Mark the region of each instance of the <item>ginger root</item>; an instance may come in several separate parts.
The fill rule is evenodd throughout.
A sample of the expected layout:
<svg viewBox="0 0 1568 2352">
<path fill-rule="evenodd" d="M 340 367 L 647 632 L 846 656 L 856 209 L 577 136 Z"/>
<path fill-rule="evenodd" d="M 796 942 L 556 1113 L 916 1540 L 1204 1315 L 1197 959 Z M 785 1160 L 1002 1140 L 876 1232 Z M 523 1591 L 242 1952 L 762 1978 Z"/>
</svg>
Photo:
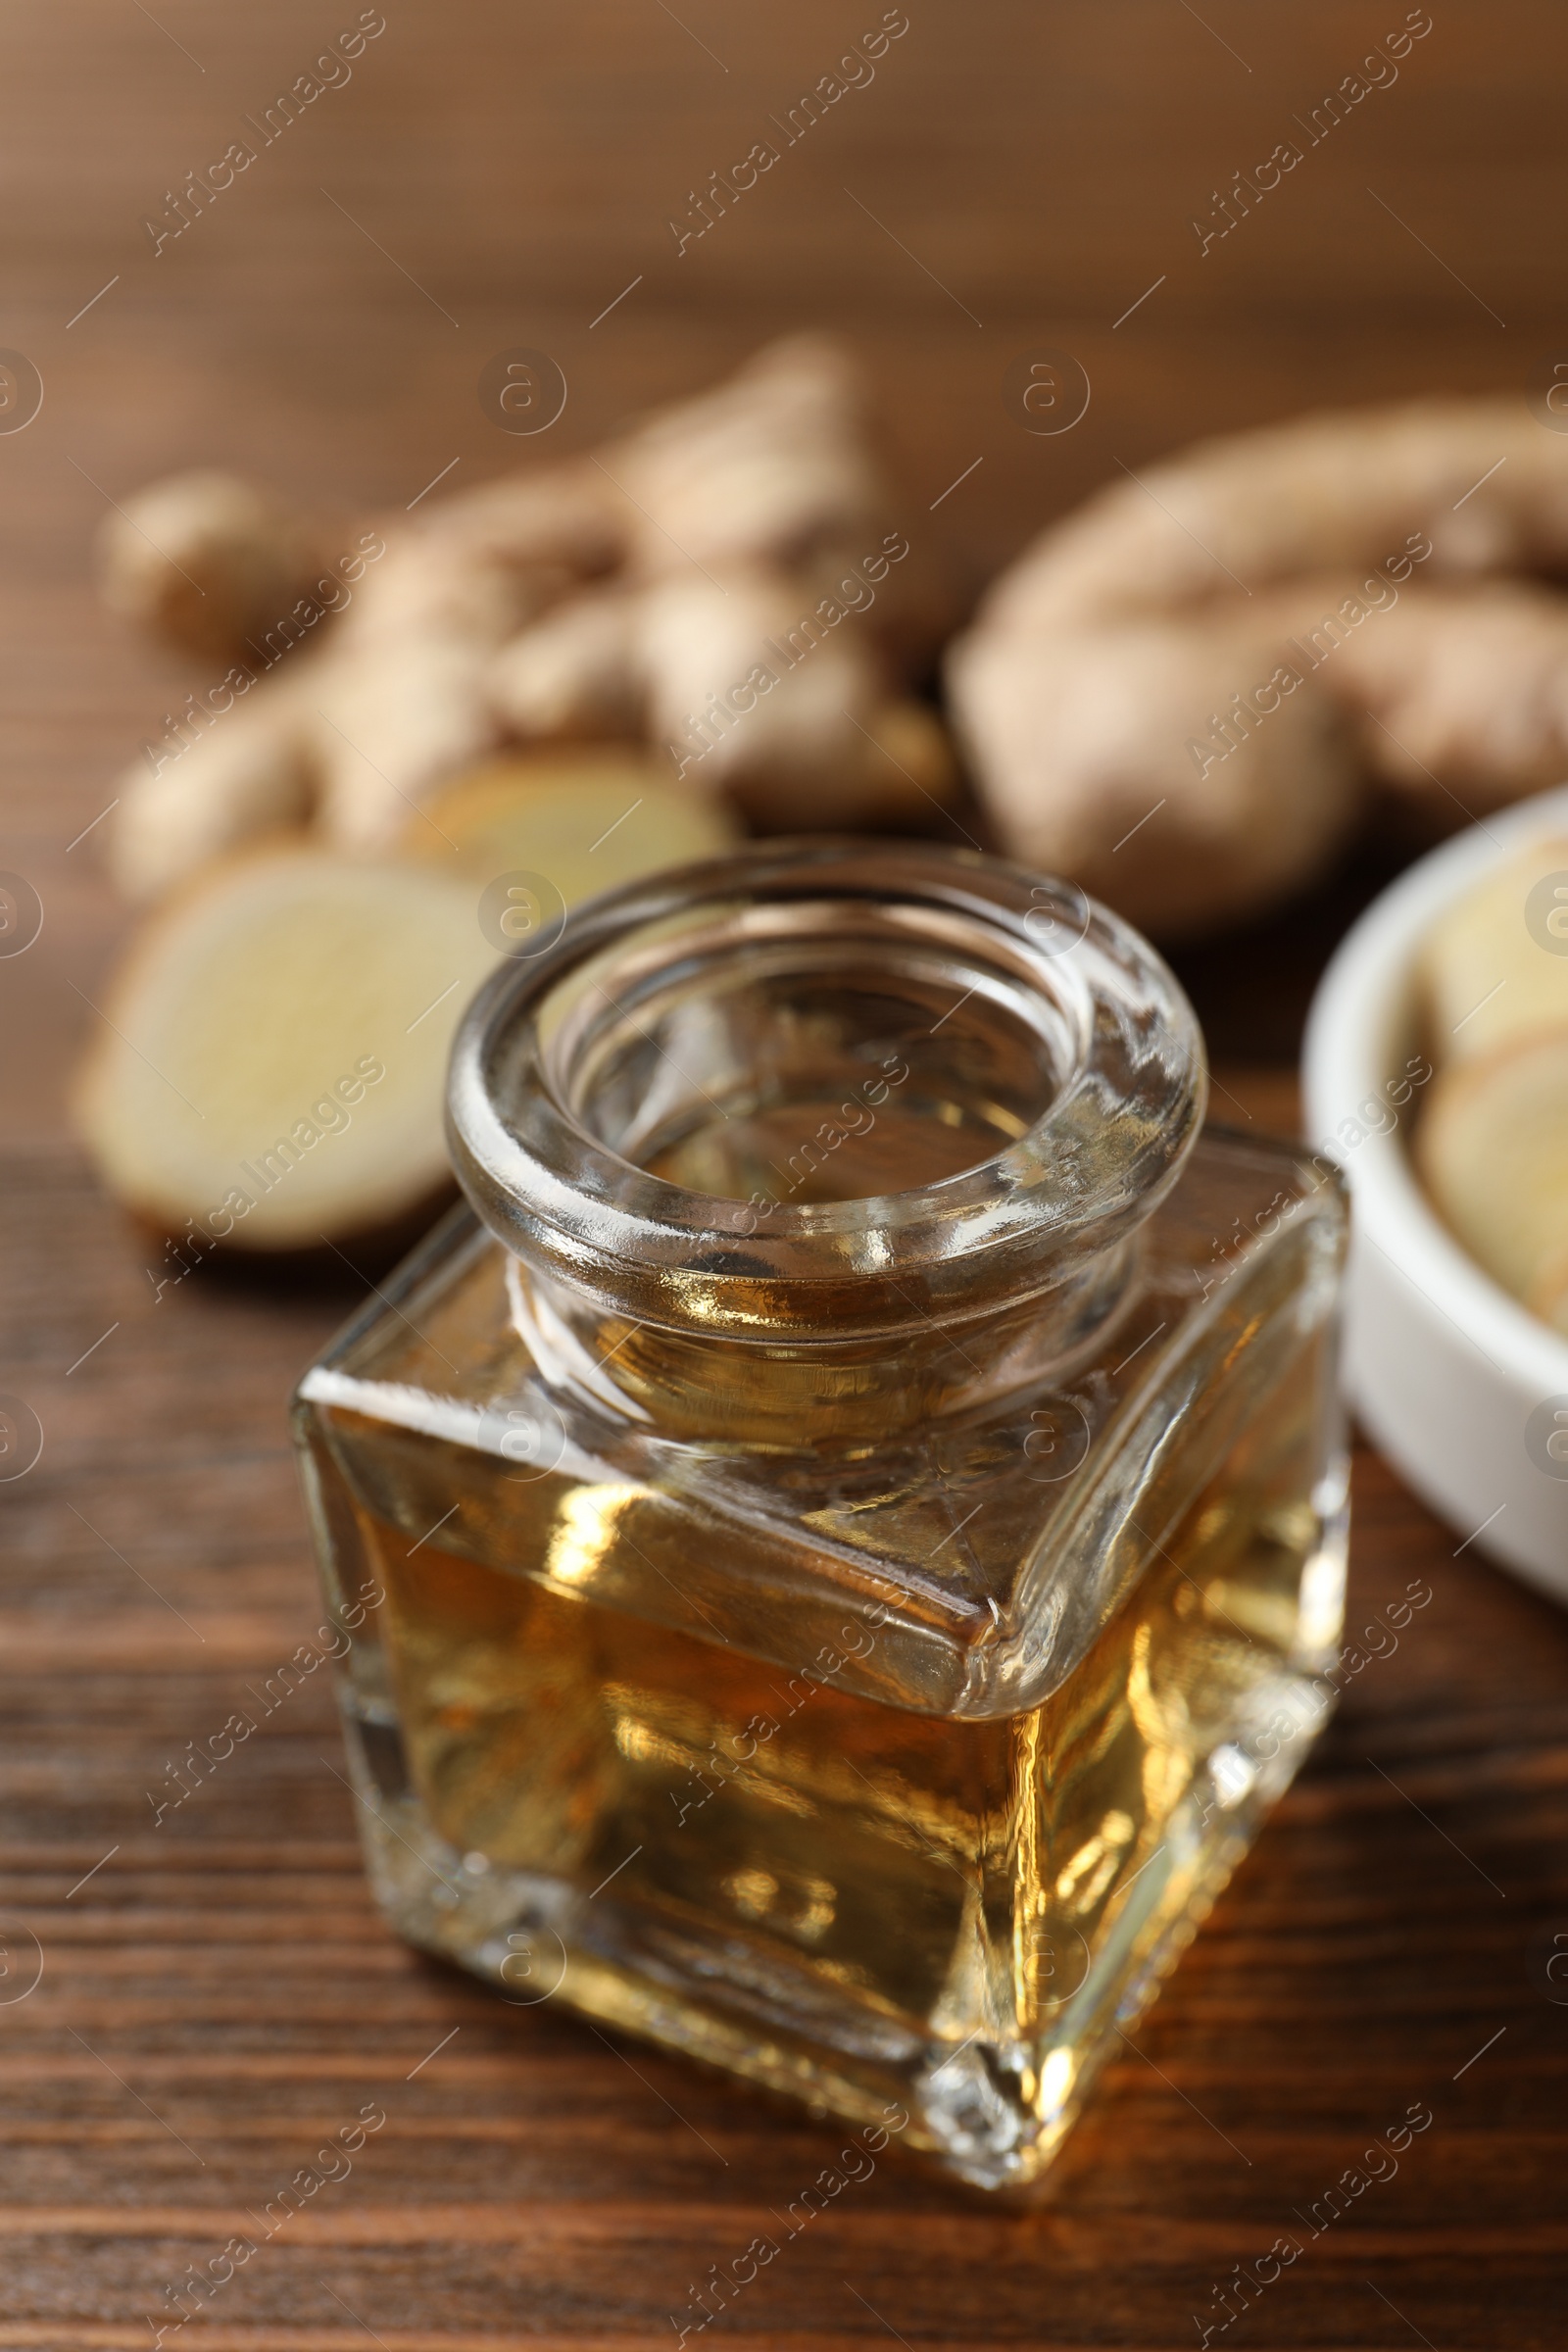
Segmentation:
<svg viewBox="0 0 1568 2352">
<path fill-rule="evenodd" d="M 1318 574 L 1370 571 L 1418 536 L 1430 543 L 1432 571 L 1446 578 L 1568 569 L 1568 443 L 1543 428 L 1520 399 L 1450 399 L 1307 416 L 1280 424 L 1205 441 L 1104 488 L 1045 535 L 993 590 L 990 607 L 1015 620 L 1093 619 L 1218 604 Z"/>
<path fill-rule="evenodd" d="M 281 690 L 232 709 L 222 725 L 174 754 L 153 774 L 139 760 L 123 780 L 107 846 L 110 870 L 122 896 L 135 903 L 152 902 L 197 873 L 209 862 L 270 833 L 304 827 L 313 806 L 314 786 L 307 717 L 297 695 Z"/>
<path fill-rule="evenodd" d="M 324 662 L 316 672 L 308 718 L 310 754 L 317 781 L 318 826 L 325 839 L 344 850 L 368 851 L 388 846 L 444 782 L 497 746 L 502 731 L 484 693 L 486 649 L 460 635 L 433 635 L 368 648 L 363 656 Z"/>
<path fill-rule="evenodd" d="M 1322 691 L 1344 714 L 1365 772 L 1444 829 L 1568 777 L 1568 598 L 1535 583 L 1487 579 L 1473 586 L 1424 586 L 1348 636 L 1319 673 Z"/>
<path fill-rule="evenodd" d="M 219 470 L 203 469 L 172 476 L 147 487 L 111 514 L 99 534 L 100 590 L 109 609 L 183 650 L 223 661 L 243 654 L 252 639 L 259 641 L 307 594 L 326 560 L 322 535 L 310 521 L 246 480 Z"/>
<path fill-rule="evenodd" d="M 1277 640 L 1265 626 L 1233 617 L 1224 627 L 1144 616 L 1111 629 L 1052 632 L 1044 641 L 978 628 L 956 655 L 949 674 L 991 811 L 1009 853 L 1034 868 L 1070 878 L 1149 931 L 1168 938 L 1190 933 L 1268 903 L 1328 858 L 1348 824 L 1354 806 L 1353 782 L 1331 710 L 1307 695 L 1283 701 L 1267 726 L 1233 732 L 1231 745 L 1197 771 L 1187 746 L 1238 677 L 1268 677 L 1276 662 Z"/>
<path fill-rule="evenodd" d="M 502 649 L 488 671 L 488 693 L 503 722 L 520 739 L 635 738 L 643 732 L 647 696 L 638 648 L 638 600 L 624 593 L 603 590 L 579 596 L 559 606 Z"/>
<path fill-rule="evenodd" d="M 1542 429 L 1522 402 L 1454 400 L 1315 417 L 1206 443 L 1103 490 L 1039 540 L 994 587 L 947 665 L 954 723 L 1007 848 L 1086 885 L 1163 937 L 1257 913 L 1321 869 L 1380 786 L 1430 827 L 1449 826 L 1553 780 L 1568 768 L 1568 598 L 1510 574 L 1568 574 L 1568 444 Z"/>
<path fill-rule="evenodd" d="M 637 579 L 690 581 L 696 573 L 729 586 L 734 575 L 769 577 L 793 590 L 796 620 L 824 601 L 854 598 L 865 634 L 897 672 L 932 657 L 956 615 L 929 522 L 890 564 L 883 552 L 901 533 L 901 501 L 874 454 L 877 434 L 864 384 L 846 351 L 824 335 L 785 337 L 758 354 L 724 385 L 657 415 L 606 453 L 602 465 L 629 503 L 630 569 Z"/>
<path fill-rule="evenodd" d="M 368 553 L 330 600 L 334 614 L 317 641 L 276 652 L 274 627 L 318 561 L 303 527 L 228 477 L 187 476 L 148 491 L 107 540 L 106 576 L 117 604 L 190 644 L 230 647 L 262 628 L 267 675 L 246 670 L 210 734 L 124 776 L 107 844 L 113 871 L 129 895 L 146 899 L 196 871 L 206 858 L 287 823 L 309 822 L 325 842 L 362 853 L 406 839 L 411 818 L 475 761 L 513 748 L 568 741 L 641 743 L 664 754 L 669 783 L 723 798 L 762 826 L 921 819 L 952 790 L 955 772 L 938 722 L 907 700 L 907 686 L 932 657 L 951 612 L 929 525 L 912 542 L 899 526 L 899 501 L 877 461 L 863 393 L 848 357 L 823 339 L 797 336 L 760 353 L 727 384 L 639 422 L 602 453 L 445 498 L 365 535 Z M 168 558 L 147 545 L 161 530 Z"/>
</svg>

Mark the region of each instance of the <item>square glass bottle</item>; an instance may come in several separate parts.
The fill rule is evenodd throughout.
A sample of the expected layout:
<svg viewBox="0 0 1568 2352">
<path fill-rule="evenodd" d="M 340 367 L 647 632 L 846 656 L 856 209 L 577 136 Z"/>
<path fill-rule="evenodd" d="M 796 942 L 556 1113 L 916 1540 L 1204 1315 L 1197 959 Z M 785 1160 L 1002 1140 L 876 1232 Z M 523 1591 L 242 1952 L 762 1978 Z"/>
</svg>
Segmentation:
<svg viewBox="0 0 1568 2352">
<path fill-rule="evenodd" d="M 551 1998 L 860 2124 L 906 2108 L 906 2140 L 982 2187 L 1025 2188 L 1045 2172 L 1115 2034 L 1152 1996 L 1310 1743 L 1342 1614 L 1347 1487 L 1332 1356 L 1346 1220 L 1341 1188 L 1293 1151 L 1200 1131 L 1205 1086 L 1200 1037 L 1175 980 L 1136 933 L 1075 892 L 989 858 L 909 844 L 772 843 L 598 900 L 504 965 L 470 1008 L 454 1051 L 448 1131 L 467 1198 L 303 1379 L 296 1426 L 328 1598 L 350 1642 L 341 1688 L 373 1887 L 399 1933 L 488 1977 L 515 2003 Z"/>
</svg>

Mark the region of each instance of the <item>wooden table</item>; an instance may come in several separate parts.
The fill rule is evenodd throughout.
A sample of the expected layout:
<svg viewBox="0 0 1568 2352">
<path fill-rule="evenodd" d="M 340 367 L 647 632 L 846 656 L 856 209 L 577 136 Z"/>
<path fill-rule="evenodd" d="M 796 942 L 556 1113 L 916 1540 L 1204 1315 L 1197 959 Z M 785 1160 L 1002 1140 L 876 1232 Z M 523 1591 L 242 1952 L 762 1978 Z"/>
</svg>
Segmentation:
<svg viewBox="0 0 1568 2352">
<path fill-rule="evenodd" d="M 143 2347 L 180 2272 L 212 2255 L 366 2107 L 385 2126 L 176 2341 L 264 2352 L 669 2344 L 691 2289 L 832 2159 L 834 2136 L 640 2048 L 615 2048 L 550 2007 L 519 2013 L 390 1940 L 366 1898 L 328 1691 L 307 1685 L 186 1804 L 154 1823 L 167 1775 L 318 1622 L 281 1412 L 291 1378 L 352 1299 L 232 1287 L 210 1269 L 156 1303 L 138 1244 L 100 1197 L 69 1139 L 64 1089 L 124 925 L 90 861 L 112 777 L 200 674 L 131 645 L 94 610 L 87 547 L 107 504 L 175 464 L 237 461 L 345 512 L 481 477 L 516 458 L 475 397 L 484 361 L 516 343 L 551 350 L 571 386 L 556 443 L 581 446 L 637 404 L 701 383 L 771 332 L 819 320 L 853 332 L 876 374 L 910 486 L 910 531 L 942 528 L 976 577 L 1093 483 L 1189 436 L 1314 404 L 1544 380 L 1558 339 L 1567 225 L 1557 180 L 1568 25 L 1541 0 L 1433 6 L 1434 29 L 1232 236 L 1202 252 L 1192 226 L 1405 12 L 1180 0 L 927 11 L 710 234 L 679 251 L 669 223 L 878 19 L 807 1 L 765 23 L 721 0 L 607 0 L 567 9 L 386 4 L 386 27 L 221 199 L 156 254 L 142 225 L 355 20 L 284 0 L 266 11 L 79 0 L 0 23 L 10 264 L 1 337 L 42 371 L 40 416 L 1 442 L 4 866 L 30 876 L 47 908 L 37 946 L 0 967 L 6 1286 L 0 1382 L 42 1417 L 44 1458 L 4 1495 L 0 2044 L 0 2347 Z M 1358 1464 L 1352 1628 L 1417 1576 L 1435 1592 L 1392 1655 L 1352 1682 L 1333 1730 L 1069 2146 L 1052 2204 L 1029 2218 L 989 2210 L 891 2158 L 814 2223 L 712 2331 L 762 2346 L 1166 2346 L 1219 2344 L 1521 2349 L 1567 2342 L 1568 1990 L 1544 1973 L 1568 1938 L 1568 1619 L 1485 1566 L 1366 1454 Z M 1250 936 L 1183 958 L 1237 1097 L 1261 1126 L 1282 1121 L 1303 993 L 1370 865 Z M 1070 349 L 1094 384 L 1089 415 L 1059 438 L 1026 435 L 1003 406 L 1007 364 L 1042 344 Z M 1299 2217 L 1413 2101 L 1435 2116 L 1390 2178 L 1310 2241 Z M 1215 2289 L 1290 2230 L 1306 2250 L 1229 2329 Z"/>
</svg>

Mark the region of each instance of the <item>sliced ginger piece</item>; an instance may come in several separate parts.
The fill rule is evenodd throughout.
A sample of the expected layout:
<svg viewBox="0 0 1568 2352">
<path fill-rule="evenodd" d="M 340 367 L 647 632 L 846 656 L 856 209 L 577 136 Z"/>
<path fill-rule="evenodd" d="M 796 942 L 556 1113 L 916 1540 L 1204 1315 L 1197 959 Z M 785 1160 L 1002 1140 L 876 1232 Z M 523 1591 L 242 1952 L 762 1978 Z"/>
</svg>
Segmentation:
<svg viewBox="0 0 1568 2352">
<path fill-rule="evenodd" d="M 740 830 L 720 804 L 670 785 L 666 765 L 628 748 L 607 747 L 521 755 L 489 761 L 456 781 L 406 826 L 400 845 L 404 852 L 437 866 L 457 867 L 483 883 L 509 871 L 528 871 L 546 877 L 566 906 L 660 869 L 721 854 L 735 844 Z"/>
<path fill-rule="evenodd" d="M 1480 1265 L 1520 1300 L 1553 1306 L 1552 1283 L 1568 1259 L 1568 1025 L 1513 1038 L 1483 1057 L 1472 1057 L 1439 1074 L 1415 1139 L 1415 1158 L 1430 1195 L 1454 1234 Z"/>
<path fill-rule="evenodd" d="M 251 1251 L 300 1250 L 389 1232 L 437 1198 L 450 1179 L 443 1136 L 445 1073 L 452 1033 L 470 996 L 497 960 L 478 924 L 473 882 L 403 862 L 370 863 L 306 847 L 270 848 L 214 868 L 151 918 L 114 982 L 77 1096 L 78 1120 L 107 1186 L 134 1212 L 163 1233 Z"/>
<path fill-rule="evenodd" d="M 1541 1270 L 1533 1281 L 1524 1301 L 1542 1320 L 1568 1337 L 1568 1250 L 1564 1250 Z"/>
<path fill-rule="evenodd" d="M 1488 1055 L 1511 1040 L 1544 1029 L 1568 1026 L 1568 838 L 1559 836 L 1538 842 L 1494 870 L 1446 913 L 1430 932 L 1420 964 L 1433 1041 L 1441 1056 L 1456 1063 Z"/>
</svg>

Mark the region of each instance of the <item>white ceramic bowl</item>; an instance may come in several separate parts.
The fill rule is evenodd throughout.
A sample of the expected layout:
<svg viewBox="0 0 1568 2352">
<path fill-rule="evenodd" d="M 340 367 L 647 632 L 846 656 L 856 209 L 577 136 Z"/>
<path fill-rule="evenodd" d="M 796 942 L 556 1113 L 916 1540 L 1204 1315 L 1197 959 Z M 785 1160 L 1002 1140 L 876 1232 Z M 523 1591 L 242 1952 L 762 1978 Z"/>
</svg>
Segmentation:
<svg viewBox="0 0 1568 2352">
<path fill-rule="evenodd" d="M 1347 1306 L 1346 1384 L 1364 1427 L 1420 1496 L 1470 1544 L 1562 1600 L 1568 1600 L 1568 1342 L 1530 1314 L 1476 1264 L 1444 1226 L 1417 1184 L 1406 1147 L 1425 1093 L 1418 1083 L 1398 1102 L 1421 1048 L 1412 972 L 1418 948 L 1444 907 L 1535 838 L 1568 831 L 1568 787 L 1489 817 L 1420 860 L 1368 908 L 1341 945 L 1320 985 L 1309 1016 L 1304 1053 L 1305 1108 L 1312 1148 L 1340 1160 L 1351 1188 L 1354 1213 Z"/>
</svg>

